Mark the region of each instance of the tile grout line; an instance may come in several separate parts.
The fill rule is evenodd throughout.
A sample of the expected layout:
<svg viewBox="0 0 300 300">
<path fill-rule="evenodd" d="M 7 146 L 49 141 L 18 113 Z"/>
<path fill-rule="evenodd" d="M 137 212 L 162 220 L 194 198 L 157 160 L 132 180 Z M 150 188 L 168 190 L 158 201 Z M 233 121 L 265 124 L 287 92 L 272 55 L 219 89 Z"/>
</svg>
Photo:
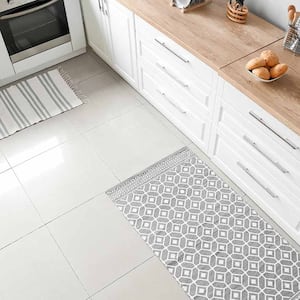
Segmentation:
<svg viewBox="0 0 300 300">
<path fill-rule="evenodd" d="M 0 248 L 0 251 L 8 247 L 25 238 L 31 234 L 41 229 L 55 221 L 65 216 L 75 210 L 94 200 L 96 198 L 102 195 L 105 195 L 105 192 L 101 192 L 103 193 L 99 193 L 92 197 L 75 206 L 63 213 L 45 222 L 38 212 L 39 217 L 40 215 L 41 222 L 42 224 L 31 231 L 19 237 L 13 241 L 7 244 Z M 30 198 L 25 191 L 25 193 L 30 202 L 32 202 Z M 32 206 L 37 210 L 34 205 Z M 24 190 L 23 185 L 22 188 Z"/>
<path fill-rule="evenodd" d="M 82 134 L 82 135 L 84 139 L 88 144 L 91 148 L 91 150 L 100 161 L 101 162 L 102 162 L 116 179 L 120 184 L 121 180 L 117 175 L 116 175 L 114 171 L 106 161 L 96 152 L 95 147 L 93 147 L 93 144 L 92 146 L 89 140 L 85 134 Z M 100 193 L 97 195 L 105 193 L 104 191 L 103 193 Z"/>
<path fill-rule="evenodd" d="M 0 248 L 0 252 L 5 249 L 13 245 L 19 241 L 23 240 L 23 239 L 39 230 L 45 227 L 47 225 L 43 224 L 41 225 L 29 232 L 23 235 L 11 242 L 10 242 L 2 247 Z"/>
<path fill-rule="evenodd" d="M 101 192 L 90 198 L 75 206 L 59 215 L 55 217 L 44 223 L 45 227 L 46 226 L 63 217 L 75 210 L 87 204 L 92 201 L 96 198 L 100 196 L 105 195 L 105 192 Z"/>
<path fill-rule="evenodd" d="M 63 256 L 65 260 L 71 269 L 77 279 L 84 290 L 88 296 L 88 299 L 91 296 L 88 291 L 87 289 L 82 282 L 79 276 L 73 267 L 71 263 L 66 256 L 63 251 L 59 244 L 55 238 L 47 225 L 44 226 L 46 227 L 48 232 L 52 238 L 54 242 L 57 246 L 59 250 Z"/>
<path fill-rule="evenodd" d="M 97 294 L 102 292 L 104 290 L 111 286 L 115 283 L 129 274 L 133 271 L 137 269 L 143 265 L 154 257 L 156 257 L 153 253 L 151 256 L 146 259 L 142 262 L 137 265 L 114 280 L 102 288 L 91 295 L 90 296 L 88 299 L 90 299 Z"/>
</svg>

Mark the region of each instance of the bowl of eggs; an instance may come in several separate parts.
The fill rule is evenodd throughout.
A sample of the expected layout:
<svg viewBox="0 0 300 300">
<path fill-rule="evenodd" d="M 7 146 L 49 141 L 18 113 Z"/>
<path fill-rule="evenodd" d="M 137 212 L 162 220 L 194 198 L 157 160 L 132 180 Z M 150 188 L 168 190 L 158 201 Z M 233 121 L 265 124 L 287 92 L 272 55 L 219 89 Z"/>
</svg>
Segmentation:
<svg viewBox="0 0 300 300">
<path fill-rule="evenodd" d="M 256 57 L 248 61 L 246 68 L 249 74 L 253 76 L 256 80 L 269 83 L 275 81 L 279 79 L 286 74 L 288 68 L 287 64 L 281 63 L 279 62 L 279 58 L 276 53 L 271 50 L 264 50 L 259 57 Z"/>
</svg>

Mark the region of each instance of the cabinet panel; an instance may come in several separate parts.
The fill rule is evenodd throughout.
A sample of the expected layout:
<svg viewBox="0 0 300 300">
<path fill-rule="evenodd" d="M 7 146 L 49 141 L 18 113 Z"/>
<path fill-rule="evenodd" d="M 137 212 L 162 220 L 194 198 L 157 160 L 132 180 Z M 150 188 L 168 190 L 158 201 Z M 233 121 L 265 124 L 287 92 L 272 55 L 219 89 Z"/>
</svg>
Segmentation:
<svg viewBox="0 0 300 300">
<path fill-rule="evenodd" d="M 199 111 L 200 113 L 211 114 L 212 112 L 212 105 L 211 97 L 209 89 L 205 89 L 199 84 L 199 80 L 192 74 L 187 74 L 182 72 L 178 70 L 177 66 L 165 59 L 158 55 L 154 49 L 147 43 L 143 40 L 139 40 L 139 57 L 141 62 L 146 61 L 152 62 L 159 70 L 159 71 L 164 73 L 173 83 L 175 87 L 179 87 L 186 96 L 194 99 L 193 103 L 194 107 L 193 109 L 195 112 Z"/>
<path fill-rule="evenodd" d="M 107 62 L 110 63 L 111 61 L 111 50 L 108 31 L 108 22 L 106 12 L 104 6 L 103 0 L 83 0 L 81 1 L 83 13 L 85 26 L 86 30 L 88 43 L 99 56 Z"/>
<path fill-rule="evenodd" d="M 225 134 L 220 132 L 217 135 L 215 151 L 213 161 L 242 188 L 266 213 L 295 239 L 300 244 L 300 206 L 295 204 L 297 200 L 295 196 L 282 190 L 282 188 L 278 185 L 274 185 L 273 181 L 263 169 L 261 165 L 252 158 L 249 153 L 245 154 L 242 148 L 237 144 L 230 137 Z"/>
<path fill-rule="evenodd" d="M 1 32 L 0 33 L 0 57 L 1 65 L 0 76 L 0 80 L 2 80 L 4 79 L 15 75 L 15 72 L 11 61 L 4 42 Z"/>
<path fill-rule="evenodd" d="M 246 120 L 254 126 L 257 133 L 262 132 L 269 137 L 267 138 L 273 139 L 278 146 L 281 146 L 285 149 L 287 157 L 291 155 L 295 157 L 300 161 L 300 138 L 297 134 L 293 132 L 283 124 L 276 119 L 267 112 L 253 101 L 230 84 L 225 81 L 223 91 L 221 95 L 223 102 L 229 104 L 242 114 L 244 119 Z"/>
<path fill-rule="evenodd" d="M 140 72 L 140 88 L 143 95 L 162 113 L 182 131 L 196 144 L 204 151 L 207 152 L 210 130 L 210 122 L 205 114 L 197 113 L 194 108 L 194 99 L 183 93 L 178 88 L 174 88 L 174 85 L 170 79 L 160 70 L 150 62 L 145 61 L 141 63 Z"/>
<path fill-rule="evenodd" d="M 169 63 L 174 65 L 177 69 L 180 72 L 191 77 L 194 76 L 198 80 L 200 85 L 204 88 L 208 87 L 209 88 L 214 87 L 217 74 L 214 70 L 173 41 L 146 22 L 140 18 L 136 16 L 136 26 L 137 34 L 140 40 L 151 47 L 159 56 L 162 60 L 166 59 Z"/>
<path fill-rule="evenodd" d="M 128 81 L 135 86 L 137 83 L 137 78 L 136 45 L 135 35 L 134 14 L 126 8 L 114 0 L 110 0 L 108 3 L 108 9 L 111 38 L 113 55 L 113 64 L 117 71 Z"/>
</svg>

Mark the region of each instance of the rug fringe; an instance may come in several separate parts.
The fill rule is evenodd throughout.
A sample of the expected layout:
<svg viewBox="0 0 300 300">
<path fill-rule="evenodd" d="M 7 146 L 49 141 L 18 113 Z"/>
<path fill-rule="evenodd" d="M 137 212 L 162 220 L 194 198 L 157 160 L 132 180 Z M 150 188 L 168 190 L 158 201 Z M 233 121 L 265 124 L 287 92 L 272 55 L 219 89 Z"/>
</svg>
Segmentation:
<svg viewBox="0 0 300 300">
<path fill-rule="evenodd" d="M 131 191 L 151 180 L 167 170 L 179 164 L 178 163 L 188 159 L 195 155 L 188 147 L 184 147 L 179 150 L 154 164 L 149 167 L 141 172 L 134 175 L 126 180 L 106 191 L 106 194 L 114 201 L 127 194 Z"/>
<path fill-rule="evenodd" d="M 72 90 L 77 97 L 84 103 L 86 103 L 87 98 L 82 92 L 79 88 L 73 81 L 71 77 L 68 72 L 64 70 L 62 66 L 58 66 L 57 69 L 62 77 L 68 85 Z"/>
</svg>

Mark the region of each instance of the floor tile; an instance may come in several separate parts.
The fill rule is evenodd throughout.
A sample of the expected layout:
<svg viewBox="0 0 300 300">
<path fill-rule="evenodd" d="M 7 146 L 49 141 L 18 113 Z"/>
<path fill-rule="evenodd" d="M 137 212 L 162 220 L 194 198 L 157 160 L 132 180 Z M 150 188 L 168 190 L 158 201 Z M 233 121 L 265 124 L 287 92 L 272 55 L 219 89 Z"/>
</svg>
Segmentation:
<svg viewBox="0 0 300 300">
<path fill-rule="evenodd" d="M 147 167 L 184 146 L 184 144 L 168 129 L 155 119 L 146 109 L 141 106 L 126 114 L 92 130 L 86 134 L 89 141 L 99 155 L 112 169 L 119 179 L 123 180 L 141 171 Z"/>
<path fill-rule="evenodd" d="M 156 117 L 158 121 L 159 121 L 170 130 L 171 130 L 172 134 L 176 135 L 184 144 L 188 146 L 189 145 L 193 142 L 187 137 L 172 123 L 160 112 L 146 100 L 145 99 L 146 103 L 144 103 L 144 104 L 147 110 Z"/>
<path fill-rule="evenodd" d="M 100 60 L 95 58 L 94 55 L 90 55 L 89 52 L 69 60 L 60 64 L 65 71 L 71 76 L 72 80 L 75 84 L 77 84 L 92 77 L 97 74 L 103 73 L 109 70 L 111 70 L 110 69 L 106 63 Z"/>
<path fill-rule="evenodd" d="M 47 225 L 62 250 L 90 294 L 95 293 L 147 259 L 153 255 L 150 249 L 139 236 L 124 218 L 121 213 L 110 200 L 104 194 L 90 201 L 82 206 L 55 220 Z"/>
<path fill-rule="evenodd" d="M 56 146 L 64 142 L 68 139 L 77 134 L 71 123 L 66 118 L 64 114 L 49 119 L 35 125 L 27 128 L 7 138 L 0 141 L 0 146 L 1 150 L 6 157 L 11 166 L 15 166 L 31 158 Z"/>
<path fill-rule="evenodd" d="M 26 237 L 14 244 L 4 249 L 0 253 L 0 299 L 3 300 L 46 300 L 63 299 L 82 300 L 87 298 L 87 294 L 84 290 L 79 281 L 68 264 L 46 228 L 43 228 Z"/>
<path fill-rule="evenodd" d="M 0 174 L 0 249 L 32 231 L 42 225 L 42 222 L 37 212 L 23 190 L 13 171 L 9 170 Z M 1 298 L 1 292 L 0 294 L 0 300 Z"/>
<path fill-rule="evenodd" d="M 93 296 L 93 300 L 115 300 L 117 299 L 128 300 L 188 300 L 189 299 L 181 288 L 172 277 L 167 270 L 155 256 L 148 261 L 114 283 L 113 284 L 97 294 Z"/>
<path fill-rule="evenodd" d="M 0 151 L 0 173 L 5 171 L 9 169 L 10 167 L 10 166 L 7 161 L 3 154 Z"/>
<path fill-rule="evenodd" d="M 76 108 L 71 111 L 67 112 L 66 116 L 70 121 L 76 131 L 83 132 L 93 128 L 99 124 L 102 124 L 132 109 L 141 104 L 138 98 L 139 96 L 136 92 L 132 91 L 130 87 L 124 83 L 115 80 L 110 71 L 94 77 L 80 84 L 80 88 L 85 95 L 87 96 L 88 100 L 87 104 L 81 106 Z"/>
<path fill-rule="evenodd" d="M 104 191 L 113 185 L 117 183 L 117 180 L 92 149 L 84 138 L 80 137 L 48 151 L 14 168 L 16 174 L 45 222 L 50 220 L 62 214 L 85 201 Z"/>
</svg>

